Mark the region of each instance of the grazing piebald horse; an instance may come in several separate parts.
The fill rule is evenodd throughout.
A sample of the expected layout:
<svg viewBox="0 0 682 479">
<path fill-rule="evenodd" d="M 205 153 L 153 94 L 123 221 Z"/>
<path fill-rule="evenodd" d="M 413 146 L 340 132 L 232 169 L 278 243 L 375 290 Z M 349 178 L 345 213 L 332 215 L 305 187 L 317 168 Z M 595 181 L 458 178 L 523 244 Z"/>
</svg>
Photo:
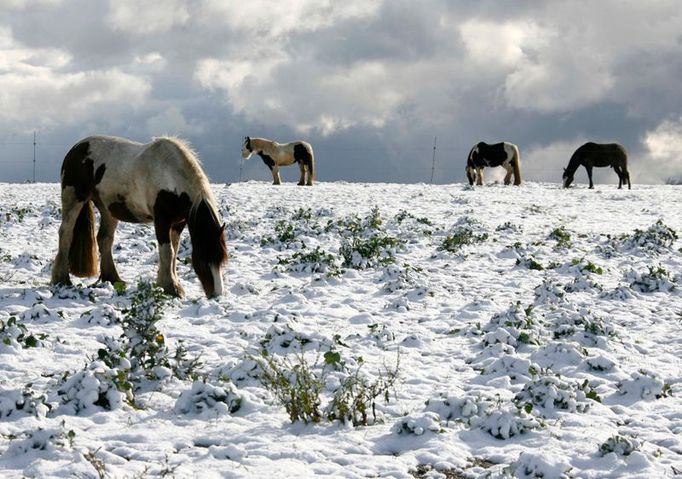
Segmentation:
<svg viewBox="0 0 682 479">
<path fill-rule="evenodd" d="M 262 138 L 251 138 L 245 137 L 242 149 L 242 158 L 246 160 L 250 158 L 253 153 L 258 154 L 270 169 L 273 177 L 273 184 L 277 185 L 281 184 L 281 180 L 279 170 L 279 166 L 288 166 L 294 163 L 298 163 L 300 170 L 300 177 L 298 185 L 305 185 L 312 186 L 315 175 L 314 157 L 312 148 L 309 143 L 302 141 L 298 141 L 282 144 Z"/>
<path fill-rule="evenodd" d="M 600 144 L 589 142 L 581 146 L 575 151 L 563 173 L 563 184 L 565 188 L 569 187 L 573 181 L 575 172 L 580 165 L 584 166 L 587 171 L 589 182 L 589 189 L 593 189 L 592 171 L 593 167 L 613 167 L 618 176 L 619 180 L 618 188 L 620 189 L 627 181 L 628 189 L 631 189 L 630 176 L 627 167 L 627 154 L 624 148 L 620 145 L 615 143 L 605 144 Z"/>
<path fill-rule="evenodd" d="M 484 142 L 480 142 L 471 149 L 468 158 L 466 168 L 466 172 L 470 185 L 483 185 L 483 167 L 495 167 L 502 166 L 507 172 L 504 179 L 504 185 L 510 185 L 512 173 L 514 176 L 514 185 L 521 185 L 520 155 L 518 147 L 511 143 L 505 142 L 493 144 L 488 144 Z"/>
<path fill-rule="evenodd" d="M 208 298 L 222 294 L 223 286 L 221 268 L 228 259 L 224 236 L 224 225 L 220 224 L 209 182 L 195 155 L 185 143 L 175 138 L 156 138 L 147 145 L 116 137 L 92 136 L 77 142 L 66 155 L 61 170 L 62 223 L 59 229 L 59 248 L 52 270 L 51 284 L 71 284 L 69 273 L 82 277 L 97 275 L 96 259 L 98 246 L 100 255 L 100 281 L 121 282 L 113 260 L 111 251 L 118 222 L 147 223 L 153 222 L 159 249 L 159 264 L 157 281 L 167 294 L 180 296 L 184 293 L 176 273 L 176 257 L 181 232 L 188 225 L 192 246 L 192 264 Z M 101 220 L 95 243 L 94 216 L 93 202 L 100 212 Z"/>
</svg>

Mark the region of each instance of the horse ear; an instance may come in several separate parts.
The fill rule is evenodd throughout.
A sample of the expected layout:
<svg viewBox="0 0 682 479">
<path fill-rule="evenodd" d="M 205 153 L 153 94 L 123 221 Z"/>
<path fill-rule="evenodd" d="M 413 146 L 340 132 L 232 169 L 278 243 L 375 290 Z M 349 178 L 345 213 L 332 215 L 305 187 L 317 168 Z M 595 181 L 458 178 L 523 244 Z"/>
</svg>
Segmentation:
<svg viewBox="0 0 682 479">
<path fill-rule="evenodd" d="M 220 227 L 220 233 L 222 234 L 224 232 L 226 225 L 224 222 Z"/>
</svg>

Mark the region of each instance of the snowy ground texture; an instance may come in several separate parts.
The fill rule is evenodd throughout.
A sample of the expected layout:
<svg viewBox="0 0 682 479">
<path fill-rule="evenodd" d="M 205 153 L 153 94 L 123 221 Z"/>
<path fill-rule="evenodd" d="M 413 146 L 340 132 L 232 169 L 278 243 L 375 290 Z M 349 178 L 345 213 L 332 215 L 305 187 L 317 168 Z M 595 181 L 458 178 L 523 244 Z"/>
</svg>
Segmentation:
<svg viewBox="0 0 682 479">
<path fill-rule="evenodd" d="M 120 224 L 114 256 L 128 289 L 78 280 L 73 288 L 51 288 L 48 283 L 60 219 L 58 185 L 0 185 L 0 476 L 5 477 L 437 477 L 650 478 L 682 476 L 682 240 L 682 187 L 636 185 L 629 191 L 603 184 L 592 190 L 529 182 L 522 187 L 321 183 L 311 188 L 253 182 L 213 186 L 226 226 L 231 261 L 225 275 L 226 292 L 218 301 L 205 299 L 189 262 L 191 243 L 183 236 L 178 264 L 187 298 L 167 300 L 148 286 L 156 276 L 157 254 L 152 226 Z"/>
</svg>

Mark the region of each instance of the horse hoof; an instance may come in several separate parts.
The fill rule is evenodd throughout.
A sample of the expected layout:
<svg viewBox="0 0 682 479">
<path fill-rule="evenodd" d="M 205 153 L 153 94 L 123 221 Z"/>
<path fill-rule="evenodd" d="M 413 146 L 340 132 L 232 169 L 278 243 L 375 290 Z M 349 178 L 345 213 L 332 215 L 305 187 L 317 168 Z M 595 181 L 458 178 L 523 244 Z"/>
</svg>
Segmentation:
<svg viewBox="0 0 682 479">
<path fill-rule="evenodd" d="M 184 289 L 179 285 L 175 285 L 175 286 L 163 290 L 169 295 L 175 297 L 180 298 L 184 297 L 185 293 Z"/>
</svg>

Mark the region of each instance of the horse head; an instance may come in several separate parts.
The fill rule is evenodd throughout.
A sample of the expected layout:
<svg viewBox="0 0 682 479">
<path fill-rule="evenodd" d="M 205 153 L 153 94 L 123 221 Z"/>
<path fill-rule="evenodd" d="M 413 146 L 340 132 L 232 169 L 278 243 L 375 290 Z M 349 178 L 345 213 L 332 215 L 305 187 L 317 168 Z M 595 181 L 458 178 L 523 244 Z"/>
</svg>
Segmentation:
<svg viewBox="0 0 682 479">
<path fill-rule="evenodd" d="M 246 160 L 249 159 L 253 152 L 251 142 L 251 138 L 248 136 L 246 136 L 243 143 L 241 152 L 242 158 Z"/>
<path fill-rule="evenodd" d="M 473 186 L 476 180 L 476 173 L 475 168 L 471 167 L 472 166 L 467 166 L 466 169 L 466 174 L 470 185 Z"/>
<path fill-rule="evenodd" d="M 220 223 L 213 209 L 206 200 L 201 200 L 197 207 L 190 215 L 188 224 L 192 241 L 192 265 L 201 283 L 207 297 L 211 298 L 221 295 L 223 291 L 222 268 L 228 258 L 224 235 L 225 225 Z"/>
<path fill-rule="evenodd" d="M 574 177 L 574 173 L 570 172 L 569 172 L 567 168 L 563 168 L 563 174 L 562 176 L 564 189 L 565 188 L 571 187 L 570 186 L 573 181 Z"/>
</svg>

